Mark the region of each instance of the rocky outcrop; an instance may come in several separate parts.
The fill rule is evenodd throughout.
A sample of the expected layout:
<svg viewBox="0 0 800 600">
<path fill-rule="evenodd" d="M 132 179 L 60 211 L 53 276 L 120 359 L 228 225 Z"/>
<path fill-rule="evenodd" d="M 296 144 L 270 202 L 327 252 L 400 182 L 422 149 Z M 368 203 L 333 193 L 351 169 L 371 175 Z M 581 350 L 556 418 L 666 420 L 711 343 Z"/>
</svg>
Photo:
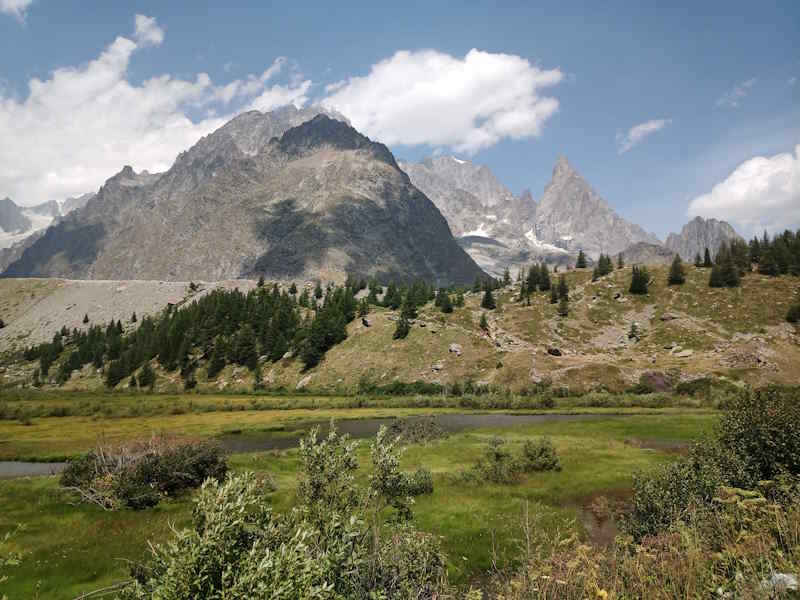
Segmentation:
<svg viewBox="0 0 800 600">
<path fill-rule="evenodd" d="M 638 242 L 629 246 L 621 253 L 623 258 L 624 264 L 628 265 L 639 264 L 652 264 L 650 265 L 667 264 L 673 260 L 675 253 L 664 246 L 660 244 L 655 244 L 644 242 Z"/>
<path fill-rule="evenodd" d="M 22 208 L 18 206 L 9 198 L 0 199 L 0 231 L 7 233 L 20 233 L 29 230 L 31 226 L 31 222 L 29 218 L 24 215 Z"/>
<path fill-rule="evenodd" d="M 706 247 L 714 257 L 722 244 L 727 243 L 734 239 L 740 239 L 740 237 L 729 223 L 715 219 L 705 219 L 698 216 L 682 227 L 680 234 L 670 233 L 664 245 L 674 253 L 678 253 L 685 260 L 692 261 L 698 253 L 703 257 Z"/>
<path fill-rule="evenodd" d="M 4 276 L 56 276 L 95 279 L 219 280 L 238 277 L 343 280 L 347 274 L 403 280 L 421 278 L 442 284 L 470 282 L 483 272 L 455 241 L 443 217 L 427 197 L 413 186 L 385 146 L 371 141 L 344 122 L 322 114 L 313 115 L 291 108 L 271 113 L 245 112 L 180 155 L 170 170 L 162 174 L 136 173 L 128 166 L 107 181 L 86 206 L 70 213 L 49 229 L 4 271 Z"/>
</svg>

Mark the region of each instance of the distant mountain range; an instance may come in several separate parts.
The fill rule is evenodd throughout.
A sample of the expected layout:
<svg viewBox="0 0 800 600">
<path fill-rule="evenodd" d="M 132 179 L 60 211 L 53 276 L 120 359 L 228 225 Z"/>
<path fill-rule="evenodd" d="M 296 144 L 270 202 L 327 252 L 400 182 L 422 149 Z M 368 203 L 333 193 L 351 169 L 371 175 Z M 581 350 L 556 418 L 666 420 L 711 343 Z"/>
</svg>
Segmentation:
<svg viewBox="0 0 800 600">
<path fill-rule="evenodd" d="M 557 159 L 551 179 L 538 203 L 528 190 L 515 197 L 487 167 L 447 155 L 416 162 L 396 162 L 390 150 L 358 133 L 341 115 L 317 108 L 299 109 L 290 106 L 269 113 L 249 112 L 238 116 L 179 155 L 165 174 L 137 173 L 128 165 L 107 181 L 97 193 L 22 209 L 8 198 L 0 203 L 0 272 L 5 276 L 53 276 L 102 279 L 216 280 L 240 277 L 341 280 L 346 274 L 465 283 L 484 271 L 497 276 L 536 261 L 571 265 L 581 249 L 593 260 L 601 254 L 623 254 L 629 262 L 663 262 L 678 252 L 687 261 L 707 247 L 714 254 L 722 243 L 738 236 L 728 222 L 696 218 L 663 243 L 651 233 L 619 216 L 562 155 Z"/>
<path fill-rule="evenodd" d="M 212 280 L 263 275 L 267 278 L 341 280 L 348 274 L 408 280 L 418 278 L 444 283 L 470 283 L 483 272 L 455 241 L 443 217 L 429 199 L 413 186 L 386 146 L 371 141 L 344 122 L 327 115 L 287 108 L 271 113 L 245 112 L 177 157 L 173 166 L 163 174 L 136 173 L 128 166 L 107 181 L 89 203 L 56 222 L 5 269 L 4 276 L 50 276 L 103 279 Z"/>
</svg>

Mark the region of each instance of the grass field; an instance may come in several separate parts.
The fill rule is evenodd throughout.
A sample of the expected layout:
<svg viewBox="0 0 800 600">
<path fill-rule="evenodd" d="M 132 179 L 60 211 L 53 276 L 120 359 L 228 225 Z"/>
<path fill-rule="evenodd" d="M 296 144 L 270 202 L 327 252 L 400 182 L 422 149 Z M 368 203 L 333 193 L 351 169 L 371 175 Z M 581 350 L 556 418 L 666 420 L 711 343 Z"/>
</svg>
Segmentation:
<svg viewBox="0 0 800 600">
<path fill-rule="evenodd" d="M 691 440 L 710 428 L 715 418 L 713 411 L 684 408 L 630 409 L 589 409 L 598 412 L 596 419 L 466 431 L 435 442 L 408 446 L 402 461 L 403 469 L 428 468 L 434 473 L 435 493 L 418 499 L 413 509 L 418 526 L 441 536 L 449 558 L 452 581 L 465 582 L 490 568 L 493 551 L 501 567 L 517 552 L 519 522 L 526 503 L 531 511 L 547 514 L 543 522 L 552 527 L 573 527 L 582 532 L 581 522 L 572 522 L 578 508 L 599 495 L 620 496 L 629 491 L 633 474 L 673 459 L 675 454 L 643 447 L 639 442 L 650 440 Z M 0 535 L 21 523 L 26 528 L 13 539 L 13 548 L 24 553 L 23 563 L 12 570 L 2 590 L 10 598 L 69 598 L 126 578 L 130 562 L 146 555 L 147 542 L 169 540 L 172 528 L 187 525 L 191 512 L 191 498 L 171 499 L 150 510 L 106 512 L 97 507 L 77 504 L 58 487 L 56 478 L 43 477 L 0 482 Z M 37 418 L 28 426 L 14 421 L 0 422 L 3 453 L 36 456 L 72 454 L 96 443 L 98 433 L 117 439 L 140 436 L 156 430 L 193 435 L 212 435 L 235 429 L 243 431 L 289 427 L 303 420 L 436 412 L 442 408 L 375 408 L 238 410 L 112 418 L 73 416 Z M 515 451 L 527 437 L 548 435 L 561 456 L 563 471 L 528 475 L 516 485 L 473 485 L 457 482 L 450 476 L 472 465 L 493 435 L 502 435 Z M 297 451 L 288 451 L 232 455 L 229 462 L 234 470 L 269 473 L 278 487 L 270 496 L 277 511 L 292 507 L 299 466 Z M 368 441 L 362 440 L 359 446 L 362 478 L 368 476 Z M 603 411 L 631 413 L 621 418 L 603 416 Z"/>
</svg>

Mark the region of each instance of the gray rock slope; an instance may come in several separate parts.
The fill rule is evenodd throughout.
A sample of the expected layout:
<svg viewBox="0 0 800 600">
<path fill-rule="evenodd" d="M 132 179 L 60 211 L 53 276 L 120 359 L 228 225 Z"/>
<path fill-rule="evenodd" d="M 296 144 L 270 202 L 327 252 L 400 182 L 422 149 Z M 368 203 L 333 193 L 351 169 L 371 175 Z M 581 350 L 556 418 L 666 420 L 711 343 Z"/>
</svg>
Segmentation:
<svg viewBox="0 0 800 600">
<path fill-rule="evenodd" d="M 420 278 L 441 282 L 470 282 L 482 271 L 455 241 L 444 218 L 425 195 L 413 186 L 385 146 L 369 140 L 347 124 L 323 114 L 286 109 L 275 113 L 244 113 L 179 156 L 169 171 L 159 175 L 137 174 L 129 166 L 108 180 L 87 204 L 62 218 L 9 265 L 3 276 L 54 276 L 84 279 L 218 280 L 263 275 L 267 278 L 341 280 L 347 274 L 405 279 Z"/>
<path fill-rule="evenodd" d="M 702 257 L 707 247 L 710 251 L 713 257 L 722 244 L 741 238 L 729 223 L 715 219 L 705 219 L 698 216 L 683 226 L 680 234 L 670 233 L 665 242 L 665 246 L 675 253 L 679 254 L 685 260 L 693 260 L 698 252 Z"/>
</svg>

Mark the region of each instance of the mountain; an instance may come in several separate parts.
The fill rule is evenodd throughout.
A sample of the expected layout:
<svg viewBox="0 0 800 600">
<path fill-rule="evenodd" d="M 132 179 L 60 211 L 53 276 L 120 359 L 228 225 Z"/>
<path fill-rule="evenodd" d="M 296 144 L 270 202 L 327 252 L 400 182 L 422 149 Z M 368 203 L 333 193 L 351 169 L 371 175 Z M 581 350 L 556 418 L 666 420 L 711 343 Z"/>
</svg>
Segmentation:
<svg viewBox="0 0 800 600">
<path fill-rule="evenodd" d="M 94 195 L 93 193 L 86 193 L 76 197 L 72 197 L 68 198 L 61 203 L 61 211 L 64 216 L 73 210 L 83 207 Z"/>
<path fill-rule="evenodd" d="M 0 199 L 0 230 L 4 233 L 12 234 L 25 232 L 31 228 L 31 221 L 23 212 L 22 208 L 18 206 L 10 198 Z"/>
<path fill-rule="evenodd" d="M 571 250 L 584 250 L 590 257 L 597 258 L 601 252 L 615 255 L 637 241 L 661 245 L 660 239 L 636 225 L 628 222 L 611 209 L 604 199 L 600 197 L 562 155 L 557 161 L 550 181 L 538 206 L 535 236 L 539 239 L 554 243 Z"/>
<path fill-rule="evenodd" d="M 659 244 L 654 244 L 646 242 L 636 242 L 621 252 L 625 265 L 641 264 L 650 265 L 667 264 L 671 263 L 674 257 L 674 252 Z"/>
<path fill-rule="evenodd" d="M 446 222 L 431 201 L 413 185 L 385 146 L 371 141 L 348 124 L 328 116 L 290 108 L 266 114 L 251 112 L 240 115 L 178 157 L 172 167 L 163 174 L 136 173 L 128 166 L 107 181 L 86 205 L 61 218 L 4 271 L 3 276 L 55 276 L 96 279 L 216 280 L 263 275 L 267 278 L 341 280 L 348 274 L 404 279 L 419 278 L 441 282 L 468 283 L 483 272 L 455 241 Z"/>
<path fill-rule="evenodd" d="M 425 159 L 420 163 L 400 162 L 401 168 L 408 173 L 412 183 L 428 195 L 446 218 L 454 235 L 478 264 L 487 271 L 499 276 L 507 266 L 512 270 L 536 260 L 559 264 L 571 264 L 580 248 L 595 259 L 601 252 L 616 254 L 636 242 L 661 243 L 656 237 L 619 217 L 573 168 L 563 156 L 559 158 L 554 169 L 552 179 L 546 188 L 542 200 L 537 204 L 528 190 L 516 197 L 498 181 L 487 167 L 449 156 Z"/>
<path fill-rule="evenodd" d="M 712 257 L 716 254 L 722 244 L 740 237 L 729 223 L 713 219 L 705 219 L 698 216 L 683 226 L 680 234 L 670 233 L 664 245 L 674 253 L 678 253 L 685 260 L 693 260 L 698 253 L 703 257 L 706 247 L 710 250 Z"/>
</svg>

